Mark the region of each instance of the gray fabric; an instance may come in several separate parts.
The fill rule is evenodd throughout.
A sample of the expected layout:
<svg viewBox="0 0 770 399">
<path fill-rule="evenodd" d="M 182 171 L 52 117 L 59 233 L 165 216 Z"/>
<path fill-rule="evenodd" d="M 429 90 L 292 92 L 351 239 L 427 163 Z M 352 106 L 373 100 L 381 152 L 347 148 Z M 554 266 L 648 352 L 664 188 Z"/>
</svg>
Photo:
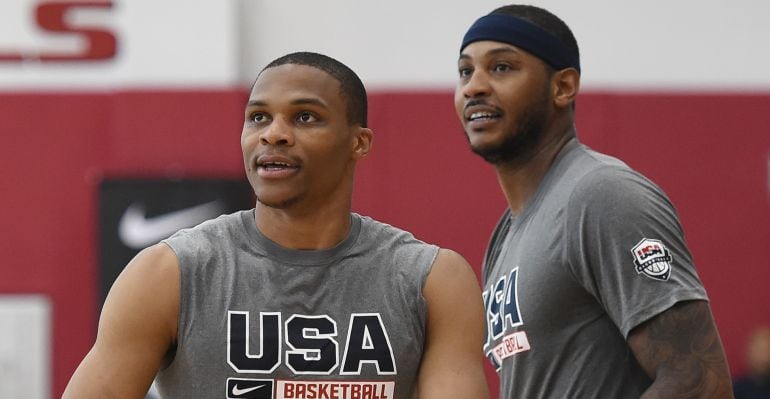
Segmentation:
<svg viewBox="0 0 770 399">
<path fill-rule="evenodd" d="M 252 210 L 223 216 L 192 229 L 184 230 L 164 241 L 177 254 L 181 272 L 181 302 L 177 348 L 170 365 L 158 373 L 157 382 L 162 398 L 270 397 L 268 390 L 274 389 L 276 399 L 303 390 L 308 398 L 336 392 L 341 397 L 354 397 L 354 391 L 379 393 L 395 388 L 394 398 L 408 398 L 415 383 L 424 343 L 426 308 L 421 289 L 439 248 L 414 239 L 411 234 L 353 213 L 351 231 L 343 242 L 329 250 L 298 251 L 283 248 L 265 237 L 257 230 Z M 275 363 L 260 363 L 253 358 L 269 359 L 273 351 L 279 352 Z M 395 361 L 393 373 L 387 366 L 391 350 Z M 238 331 L 248 331 L 249 338 L 239 335 Z M 246 319 L 249 328 L 240 328 Z M 280 323 L 269 324 L 279 316 Z M 248 349 L 237 351 L 246 343 Z"/>
<path fill-rule="evenodd" d="M 506 211 L 496 229 L 486 255 L 483 281 L 488 333 L 485 353 L 498 371 L 501 381 L 501 398 L 636 398 L 651 382 L 635 360 L 625 340 L 632 329 L 680 301 L 708 299 L 693 265 L 673 206 L 658 187 L 617 159 L 594 152 L 573 139 L 563 149 L 530 202 L 518 216 Z M 639 264 L 650 266 L 639 269 L 635 263 L 634 248 L 646 257 Z M 671 274 L 656 275 L 655 270 L 664 270 L 667 265 Z"/>
</svg>

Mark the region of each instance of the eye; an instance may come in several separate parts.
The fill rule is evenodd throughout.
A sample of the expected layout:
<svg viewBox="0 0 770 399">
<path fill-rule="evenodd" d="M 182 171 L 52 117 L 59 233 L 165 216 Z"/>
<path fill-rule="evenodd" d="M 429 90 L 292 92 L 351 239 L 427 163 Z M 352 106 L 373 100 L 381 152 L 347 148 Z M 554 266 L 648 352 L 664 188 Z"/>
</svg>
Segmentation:
<svg viewBox="0 0 770 399">
<path fill-rule="evenodd" d="M 249 117 L 249 122 L 255 123 L 259 123 L 263 122 L 267 120 L 267 116 L 263 113 L 259 112 L 253 112 Z"/>
<path fill-rule="evenodd" d="M 306 111 L 305 111 L 298 114 L 297 119 L 299 121 L 305 123 L 309 123 L 317 121 L 318 119 L 315 115 L 310 112 Z"/>
<path fill-rule="evenodd" d="M 495 72 L 506 72 L 511 70 L 512 69 L 510 65 L 503 63 L 499 63 L 494 65 L 493 70 Z"/>
<path fill-rule="evenodd" d="M 460 67 L 458 71 L 459 75 L 460 78 L 464 78 L 469 77 L 472 73 L 473 72 L 471 68 L 465 67 Z"/>
</svg>

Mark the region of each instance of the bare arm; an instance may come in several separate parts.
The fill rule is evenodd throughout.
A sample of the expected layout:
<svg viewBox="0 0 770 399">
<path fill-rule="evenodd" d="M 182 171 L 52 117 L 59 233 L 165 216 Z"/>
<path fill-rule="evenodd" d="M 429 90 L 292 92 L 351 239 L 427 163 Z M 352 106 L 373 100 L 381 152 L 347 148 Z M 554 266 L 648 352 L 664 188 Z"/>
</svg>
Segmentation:
<svg viewBox="0 0 770 399">
<path fill-rule="evenodd" d="M 485 329 L 481 293 L 475 276 L 467 262 L 457 253 L 442 249 L 439 253 L 423 289 L 423 293 L 428 306 L 426 346 L 418 377 L 418 395 L 419 399 L 442 398 L 466 398 L 483 399 L 489 396 L 484 373 L 482 349 Z"/>
<path fill-rule="evenodd" d="M 172 250 L 164 244 L 159 244 L 142 251 L 129 263 L 114 284 L 107 297 L 100 318 L 96 342 L 74 373 L 63 395 L 63 399 L 144 398 L 170 346 L 175 342 L 179 307 L 179 272 L 176 257 Z"/>
<path fill-rule="evenodd" d="M 646 399 L 659 398 L 733 398 L 732 386 L 725 354 L 707 302 L 702 301 L 681 302 L 632 330 L 628 338 L 628 342 L 636 358 L 642 367 L 653 380 L 653 383 L 641 397 Z"/>
</svg>

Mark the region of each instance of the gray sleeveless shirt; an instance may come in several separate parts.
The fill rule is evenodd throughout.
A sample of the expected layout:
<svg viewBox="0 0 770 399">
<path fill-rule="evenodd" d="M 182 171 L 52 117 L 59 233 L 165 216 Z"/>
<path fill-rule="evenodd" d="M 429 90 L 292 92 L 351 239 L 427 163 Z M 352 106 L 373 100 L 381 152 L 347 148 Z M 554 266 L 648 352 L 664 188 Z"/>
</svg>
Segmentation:
<svg viewBox="0 0 770 399">
<path fill-rule="evenodd" d="M 351 215 L 352 225 L 348 238 L 329 250 L 289 250 L 267 239 L 257 230 L 252 210 L 223 216 L 178 233 L 164 241 L 177 255 L 181 273 L 181 292 L 177 347 L 170 364 L 159 372 L 156 381 L 162 398 L 409 398 L 415 384 L 424 345 L 426 306 L 422 293 L 424 283 L 439 248 L 417 240 L 407 232 L 356 214 Z"/>
</svg>

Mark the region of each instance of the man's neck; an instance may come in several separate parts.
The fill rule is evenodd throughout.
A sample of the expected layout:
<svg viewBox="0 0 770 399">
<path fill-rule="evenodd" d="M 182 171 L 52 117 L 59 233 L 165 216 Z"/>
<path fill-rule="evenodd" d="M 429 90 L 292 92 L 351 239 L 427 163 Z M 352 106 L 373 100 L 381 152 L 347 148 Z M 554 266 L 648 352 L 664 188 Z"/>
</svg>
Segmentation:
<svg viewBox="0 0 770 399">
<path fill-rule="evenodd" d="M 286 248 L 301 250 L 312 250 L 333 248 L 347 237 L 351 227 L 350 202 L 331 206 L 321 206 L 314 210 L 305 212 L 297 209 L 276 209 L 257 203 L 255 211 L 255 218 L 256 226 L 265 237 Z"/>
<path fill-rule="evenodd" d="M 552 134 L 545 134 L 542 142 L 527 160 L 499 164 L 495 166 L 500 186 L 511 210 L 514 215 L 521 213 L 537 190 L 545 176 L 552 166 L 555 159 L 565 145 L 575 136 L 571 120 L 569 124 L 562 126 Z"/>
</svg>

